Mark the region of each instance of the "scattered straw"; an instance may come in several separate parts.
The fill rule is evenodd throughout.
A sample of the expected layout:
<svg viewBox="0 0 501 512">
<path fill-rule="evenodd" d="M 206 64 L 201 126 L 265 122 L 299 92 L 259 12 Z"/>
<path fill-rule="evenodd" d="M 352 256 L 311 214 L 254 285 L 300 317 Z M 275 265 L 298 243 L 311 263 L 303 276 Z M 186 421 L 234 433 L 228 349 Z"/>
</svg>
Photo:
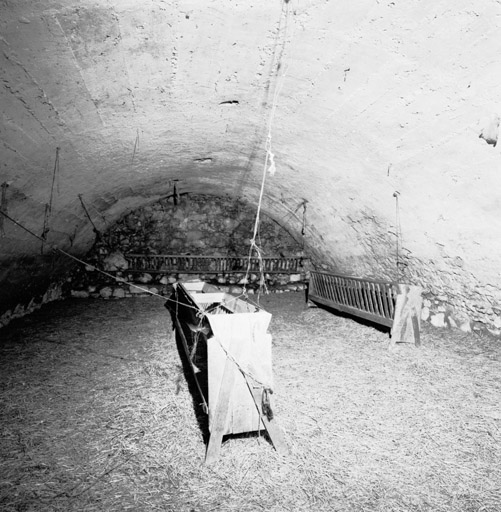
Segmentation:
<svg viewBox="0 0 501 512">
<path fill-rule="evenodd" d="M 499 404 L 501 385 L 500 345 L 496 340 L 446 331 L 424 329 L 421 349 L 399 345 L 394 353 L 387 350 L 388 334 L 319 309 L 306 309 L 301 294 L 264 295 L 260 305 L 273 314 L 274 410 L 291 451 L 289 457 L 278 456 L 264 436 L 244 435 L 229 439 L 223 445 L 220 461 L 209 467 L 204 465 L 204 421 L 199 415 L 199 398 L 191 396 L 172 333 L 169 315 L 158 300 L 148 298 L 113 301 L 72 301 L 52 304 L 0 331 L 0 391 L 1 423 L 0 510 L 7 511 L 51 510 L 58 511 L 167 511 L 186 512 L 263 511 L 498 512 L 501 508 L 501 411 Z"/>
</svg>

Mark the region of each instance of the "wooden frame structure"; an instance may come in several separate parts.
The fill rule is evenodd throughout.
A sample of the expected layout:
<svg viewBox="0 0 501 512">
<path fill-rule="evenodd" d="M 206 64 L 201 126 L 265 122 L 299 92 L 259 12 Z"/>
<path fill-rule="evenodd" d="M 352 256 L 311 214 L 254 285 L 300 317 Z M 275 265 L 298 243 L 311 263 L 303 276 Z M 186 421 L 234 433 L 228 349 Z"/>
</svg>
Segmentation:
<svg viewBox="0 0 501 512">
<path fill-rule="evenodd" d="M 305 266 L 308 260 L 302 257 L 262 257 L 264 258 L 241 256 L 230 256 L 226 257 L 214 256 L 168 255 L 125 254 L 129 267 L 128 272 L 165 273 L 169 272 L 192 273 L 223 273 L 227 274 L 231 273 L 246 272 L 250 264 L 250 272 L 281 273 L 300 273 L 305 271 Z"/>
<path fill-rule="evenodd" d="M 224 435 L 255 431 L 266 429 L 275 448 L 279 453 L 284 454 L 288 451 L 281 432 L 274 417 L 270 397 L 272 390 L 271 335 L 266 332 L 271 319 L 271 314 L 256 306 L 228 294 L 217 291 L 213 287 L 202 282 L 176 284 L 173 295 L 166 305 L 170 310 L 193 376 L 208 412 L 210 436 L 206 454 L 206 464 L 218 459 Z M 198 371 L 193 358 L 201 337 L 206 344 L 206 363 L 208 382 L 208 398 L 204 393 L 198 381 Z"/>
<path fill-rule="evenodd" d="M 350 277 L 327 272 L 311 271 L 308 292 L 308 300 L 369 321 L 391 328 L 391 343 L 408 342 L 420 346 L 420 320 L 422 300 L 422 287 L 375 280 Z"/>
</svg>

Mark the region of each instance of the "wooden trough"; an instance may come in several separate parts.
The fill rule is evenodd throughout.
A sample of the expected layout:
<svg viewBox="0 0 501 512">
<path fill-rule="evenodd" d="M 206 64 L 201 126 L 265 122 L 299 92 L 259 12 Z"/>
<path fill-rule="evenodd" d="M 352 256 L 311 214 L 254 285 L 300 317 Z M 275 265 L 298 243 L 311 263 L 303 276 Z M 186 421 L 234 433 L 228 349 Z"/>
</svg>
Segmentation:
<svg viewBox="0 0 501 512">
<path fill-rule="evenodd" d="M 308 292 L 308 300 L 369 321 L 391 328 L 391 343 L 408 342 L 420 346 L 420 321 L 422 301 L 422 287 L 361 278 L 349 277 L 327 272 L 311 271 Z"/>
<path fill-rule="evenodd" d="M 220 292 L 211 286 L 200 281 L 176 285 L 173 294 L 166 304 L 171 313 L 193 376 L 196 382 L 208 415 L 210 436 L 206 454 L 206 464 L 218 459 L 223 436 L 266 429 L 275 448 L 280 453 L 286 453 L 287 449 L 274 417 L 271 403 L 272 383 L 271 335 L 266 332 L 271 319 L 271 314 L 256 306 L 226 293 Z M 203 391 L 200 381 L 200 370 L 199 365 L 207 369 L 208 393 Z M 201 364 L 194 359 L 200 348 L 200 342 L 206 343 L 206 360 Z"/>
</svg>

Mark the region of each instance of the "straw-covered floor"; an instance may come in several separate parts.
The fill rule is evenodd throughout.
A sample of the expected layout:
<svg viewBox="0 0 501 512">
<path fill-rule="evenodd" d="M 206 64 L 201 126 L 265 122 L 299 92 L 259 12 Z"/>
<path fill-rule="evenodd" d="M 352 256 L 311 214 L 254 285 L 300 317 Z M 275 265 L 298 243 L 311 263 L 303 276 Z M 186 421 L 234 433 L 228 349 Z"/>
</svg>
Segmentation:
<svg viewBox="0 0 501 512">
<path fill-rule="evenodd" d="M 221 458 L 211 466 L 204 465 L 204 437 L 195 410 L 171 329 L 171 320 L 161 300 L 153 297 L 110 301 L 71 301 L 54 303 L 0 331 L 1 468 L 0 479 L 0 510 L 5 511 L 166 511 L 193 512 L 226 511 L 368 511 L 499 512 L 501 508 L 501 345 L 496 340 L 455 332 L 424 329 L 421 349 L 403 345 L 391 352 L 387 351 L 388 334 L 320 309 L 306 309 L 302 293 L 262 296 L 261 305 L 273 314 L 272 325 L 275 387 L 273 408 L 291 452 L 288 456 L 278 456 L 264 435 L 230 438 L 223 444 Z"/>
</svg>

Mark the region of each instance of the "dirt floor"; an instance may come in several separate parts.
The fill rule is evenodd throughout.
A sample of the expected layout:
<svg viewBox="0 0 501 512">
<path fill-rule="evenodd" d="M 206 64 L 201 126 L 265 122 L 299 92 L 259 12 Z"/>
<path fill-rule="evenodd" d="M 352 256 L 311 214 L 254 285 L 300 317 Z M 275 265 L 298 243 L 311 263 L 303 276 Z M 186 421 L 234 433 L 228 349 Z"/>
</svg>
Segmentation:
<svg viewBox="0 0 501 512">
<path fill-rule="evenodd" d="M 0 385 L 1 427 L 0 506 L 1 511 L 163 511 L 196 512 L 223 511 L 368 511 L 499 512 L 501 508 L 501 346 L 498 340 L 454 331 L 423 329 L 421 349 L 406 344 L 388 351 L 388 334 L 320 309 L 307 309 L 301 293 L 262 296 L 261 305 L 272 314 L 273 358 L 275 383 L 273 408 L 291 453 L 280 457 L 262 434 L 226 439 L 219 461 L 210 466 L 204 465 L 204 435 L 194 412 L 198 398 L 190 394 L 172 331 L 171 320 L 159 297 L 107 301 L 77 300 L 54 303 L 0 331 Z"/>
</svg>

